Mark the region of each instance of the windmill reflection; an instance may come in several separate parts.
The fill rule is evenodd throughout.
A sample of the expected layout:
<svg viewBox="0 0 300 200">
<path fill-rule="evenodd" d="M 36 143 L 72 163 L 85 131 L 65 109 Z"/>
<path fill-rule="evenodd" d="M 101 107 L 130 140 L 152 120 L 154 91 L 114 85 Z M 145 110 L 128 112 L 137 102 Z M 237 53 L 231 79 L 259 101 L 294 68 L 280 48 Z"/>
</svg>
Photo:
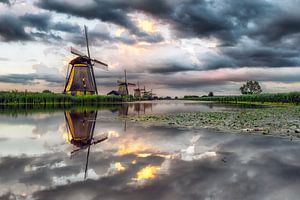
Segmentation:
<svg viewBox="0 0 300 200">
<path fill-rule="evenodd" d="M 121 105 L 118 110 L 119 115 L 124 116 L 126 116 L 132 114 L 138 114 L 136 115 L 142 114 L 146 114 L 147 110 L 150 110 L 152 113 L 152 109 L 153 103 L 144 103 L 138 102 L 140 103 L 126 103 Z"/>
<path fill-rule="evenodd" d="M 85 111 L 87 110 L 80 112 L 72 111 L 68 111 L 64 112 L 67 126 L 68 137 L 68 141 L 72 144 L 78 148 L 71 152 L 71 157 L 73 156 L 75 152 L 86 149 L 88 149 L 86 158 L 85 175 L 85 179 L 87 176 L 88 162 L 89 158 L 90 150 L 91 145 L 94 145 L 106 140 L 109 137 L 106 135 L 102 135 L 98 137 L 94 137 L 94 132 L 96 121 L 97 115 L 97 111 Z"/>
</svg>

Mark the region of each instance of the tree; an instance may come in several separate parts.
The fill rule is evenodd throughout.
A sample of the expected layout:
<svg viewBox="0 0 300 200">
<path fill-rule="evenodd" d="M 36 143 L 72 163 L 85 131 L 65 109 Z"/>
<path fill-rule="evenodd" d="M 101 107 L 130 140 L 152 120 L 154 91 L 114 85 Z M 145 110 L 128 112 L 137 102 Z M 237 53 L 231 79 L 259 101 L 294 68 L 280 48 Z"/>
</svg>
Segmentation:
<svg viewBox="0 0 300 200">
<path fill-rule="evenodd" d="M 52 93 L 52 91 L 45 89 L 47 90 L 43 90 L 42 93 Z"/>
<path fill-rule="evenodd" d="M 263 91 L 262 90 L 258 82 L 259 81 L 247 81 L 241 88 L 240 86 L 240 90 L 242 94 L 259 94 Z"/>
<path fill-rule="evenodd" d="M 210 97 L 214 96 L 213 92 L 210 91 L 208 94 L 208 97 Z"/>
</svg>

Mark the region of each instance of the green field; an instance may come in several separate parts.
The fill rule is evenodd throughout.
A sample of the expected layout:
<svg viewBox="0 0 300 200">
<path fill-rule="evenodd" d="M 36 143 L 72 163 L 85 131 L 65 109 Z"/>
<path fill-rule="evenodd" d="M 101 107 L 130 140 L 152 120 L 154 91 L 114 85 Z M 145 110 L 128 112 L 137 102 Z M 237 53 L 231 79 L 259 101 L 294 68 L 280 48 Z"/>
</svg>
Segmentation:
<svg viewBox="0 0 300 200">
<path fill-rule="evenodd" d="M 228 103 L 244 103 L 242 102 L 251 103 L 251 102 L 258 103 L 275 103 L 292 104 L 296 104 L 296 105 L 300 104 L 300 92 L 291 92 L 289 93 L 271 93 L 257 94 L 247 95 L 227 96 L 204 96 L 200 97 L 194 96 L 186 96 L 182 99 L 187 100 L 210 101 L 214 101 Z"/>
</svg>

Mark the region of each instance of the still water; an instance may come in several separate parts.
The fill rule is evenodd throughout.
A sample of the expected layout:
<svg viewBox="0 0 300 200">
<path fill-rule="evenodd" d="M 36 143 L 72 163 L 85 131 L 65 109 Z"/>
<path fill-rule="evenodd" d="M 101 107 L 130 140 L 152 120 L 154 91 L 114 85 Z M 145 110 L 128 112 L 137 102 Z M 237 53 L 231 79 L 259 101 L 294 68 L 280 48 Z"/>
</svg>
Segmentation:
<svg viewBox="0 0 300 200">
<path fill-rule="evenodd" d="M 203 199 L 207 200 L 224 199 L 300 199 L 300 144 L 298 140 L 291 141 L 286 138 L 281 138 L 241 134 L 217 133 L 207 130 L 182 129 L 138 124 L 126 119 L 127 115 L 135 115 L 198 111 L 225 111 L 232 109 L 244 109 L 218 104 L 211 104 L 176 101 L 133 103 L 113 106 L 96 110 L 82 109 L 61 111 L 11 115 L 6 112 L 0 116 L 0 199 L 64 199 L 90 200 L 107 199 Z"/>
</svg>

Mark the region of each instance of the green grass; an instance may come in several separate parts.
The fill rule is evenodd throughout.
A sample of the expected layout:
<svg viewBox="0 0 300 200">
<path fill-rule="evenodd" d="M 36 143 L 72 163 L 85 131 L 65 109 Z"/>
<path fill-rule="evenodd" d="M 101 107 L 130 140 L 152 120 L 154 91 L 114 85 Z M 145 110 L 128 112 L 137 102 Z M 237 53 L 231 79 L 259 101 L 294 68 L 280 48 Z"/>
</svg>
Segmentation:
<svg viewBox="0 0 300 200">
<path fill-rule="evenodd" d="M 0 105 L 0 115 L 6 115 L 16 117 L 19 115 L 29 115 L 35 113 L 51 113 L 64 111 L 73 110 L 77 111 L 100 110 L 116 110 L 121 109 L 122 105 L 121 103 L 100 103 L 96 105 L 88 105 L 60 104 L 43 104 L 39 105 L 25 104 L 4 105 Z"/>
<path fill-rule="evenodd" d="M 89 96 L 71 96 L 66 94 L 54 93 L 47 93 L 27 92 L 0 92 L 0 105 L 29 105 L 33 106 L 52 105 L 57 105 L 57 107 L 64 107 L 68 105 L 94 105 L 104 103 L 109 103 L 122 102 L 126 100 L 125 98 L 118 96 L 95 95 Z"/>
<path fill-rule="evenodd" d="M 187 96 L 183 99 L 188 100 L 209 101 L 213 101 L 231 103 L 265 103 L 282 104 L 286 104 L 299 105 L 300 103 L 300 92 L 292 92 L 288 93 L 271 93 L 257 94 L 247 95 L 227 96 L 217 96 L 207 97 L 209 96 L 203 97 L 191 96 Z"/>
</svg>

